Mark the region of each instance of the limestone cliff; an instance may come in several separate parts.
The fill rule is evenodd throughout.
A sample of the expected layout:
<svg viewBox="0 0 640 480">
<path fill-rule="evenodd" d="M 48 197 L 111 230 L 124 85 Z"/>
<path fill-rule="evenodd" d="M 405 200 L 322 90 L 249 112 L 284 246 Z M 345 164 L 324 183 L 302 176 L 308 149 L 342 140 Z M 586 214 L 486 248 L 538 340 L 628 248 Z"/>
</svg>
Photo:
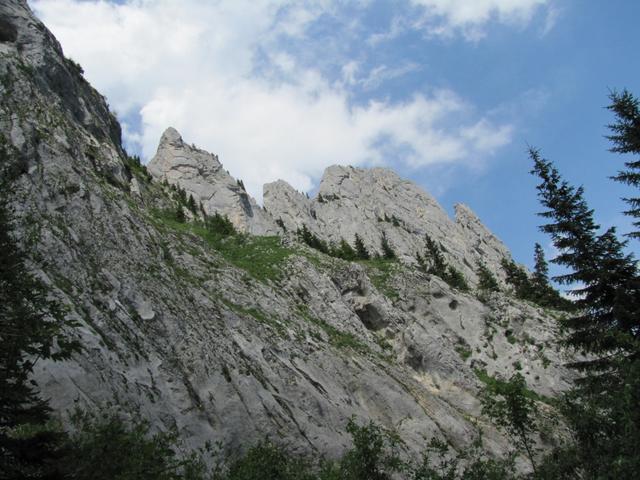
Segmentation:
<svg viewBox="0 0 640 480">
<path fill-rule="evenodd" d="M 207 214 L 220 213 L 228 216 L 237 228 L 241 231 L 257 235 L 275 234 L 279 229 L 269 215 L 264 212 L 248 194 L 241 183 L 235 180 L 221 165 L 217 156 L 196 148 L 185 143 L 179 133 L 174 128 L 168 128 L 161 137 L 157 152 L 148 165 L 149 172 L 159 181 L 166 181 L 172 185 L 178 185 L 186 191 L 187 195 L 192 195 L 197 203 L 202 205 Z"/>
<path fill-rule="evenodd" d="M 317 196 L 310 200 L 281 180 L 264 186 L 264 205 L 274 218 L 282 221 L 287 230 L 294 232 L 304 224 L 317 235 L 327 241 L 338 243 L 342 238 L 353 244 L 356 233 L 361 237 L 370 251 L 379 253 L 383 233 L 404 262 L 414 263 L 418 253 L 423 254 L 425 247 L 425 234 L 442 245 L 447 261 L 464 274 L 471 283 L 475 284 L 478 265 L 481 261 L 500 279 L 505 279 L 500 263 L 503 258 L 511 259 L 509 251 L 477 218 L 469 208 L 460 205 L 456 207 L 456 222 L 452 221 L 435 199 L 417 185 L 401 178 L 391 170 L 380 168 L 367 169 L 337 166 L 327 168 L 322 178 Z"/>
<path fill-rule="evenodd" d="M 349 442 L 343 430 L 350 415 L 395 429 L 409 452 L 421 450 L 429 436 L 443 437 L 456 447 L 471 442 L 477 418 L 489 450 L 499 455 L 510 443 L 481 417 L 478 393 L 482 383 L 476 372 L 507 376 L 519 369 L 532 390 L 550 396 L 566 388 L 570 379 L 556 344 L 556 324 L 551 314 L 502 292 L 482 299 L 452 289 L 439 278 L 422 273 L 409 262 L 421 247 L 426 231 L 446 247 L 447 258 L 472 278 L 475 261 L 482 259 L 492 266 L 509 252 L 462 206 L 454 223 L 426 192 L 386 170 L 332 167 L 325 173 L 317 199 L 308 200 L 280 181 L 265 187 L 266 214 L 255 205 L 212 155 L 185 144 L 174 130 L 167 130 L 150 168 L 157 181 L 130 165 L 121 147 L 119 128 L 103 97 L 85 81 L 78 66 L 64 57 L 58 43 L 22 0 L 4 0 L 0 5 L 0 139 L 3 167 L 12 167 L 17 236 L 32 260 L 32 267 L 80 326 L 72 332 L 84 344 L 84 351 L 66 362 L 38 362 L 35 379 L 59 415 L 72 408 L 115 408 L 124 412 L 140 412 L 159 429 L 176 427 L 188 444 L 199 445 L 208 440 L 221 441 L 225 449 L 235 450 L 267 435 L 302 453 L 338 455 Z M 364 261 L 348 262 L 323 255 L 286 237 L 266 236 L 211 237 L 197 222 L 179 223 L 169 214 L 177 207 L 163 179 L 181 184 L 210 211 L 222 210 L 249 233 L 271 233 L 270 213 L 291 231 L 303 223 L 330 240 L 349 239 L 358 231 L 372 249 L 377 247 L 382 230 L 407 262 Z"/>
</svg>

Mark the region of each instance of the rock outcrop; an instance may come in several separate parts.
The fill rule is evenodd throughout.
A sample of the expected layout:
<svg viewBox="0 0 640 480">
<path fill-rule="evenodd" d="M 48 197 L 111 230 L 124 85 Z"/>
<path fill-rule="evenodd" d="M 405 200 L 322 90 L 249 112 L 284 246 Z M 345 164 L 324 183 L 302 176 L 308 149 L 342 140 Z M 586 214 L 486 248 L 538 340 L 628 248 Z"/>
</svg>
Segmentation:
<svg viewBox="0 0 640 480">
<path fill-rule="evenodd" d="M 566 388 L 571 380 L 557 348 L 555 319 L 543 310 L 515 299 L 505 291 L 481 298 L 454 290 L 438 278 L 421 272 L 410 264 L 426 232 L 445 246 L 447 258 L 473 279 L 474 262 L 482 259 L 493 266 L 508 251 L 462 206 L 455 224 L 423 190 L 386 170 L 331 167 L 324 176 L 317 199 L 309 200 L 280 181 L 265 187 L 266 209 L 290 231 L 304 224 L 328 240 L 351 239 L 357 231 L 372 249 L 377 248 L 382 230 L 406 262 L 350 262 L 332 258 L 290 240 L 272 236 L 242 236 L 215 241 L 194 223 L 178 224 L 165 216 L 176 207 L 171 190 L 161 180 L 177 183 L 203 202 L 204 209 L 224 212 L 249 233 L 270 233 L 271 221 L 222 169 L 216 157 L 184 144 L 175 130 L 167 130 L 150 168 L 158 182 L 130 167 L 120 145 L 119 127 L 103 98 L 83 78 L 80 69 L 62 55 L 61 47 L 21 0 L 0 2 L 0 21 L 5 33 L 0 39 L 0 143 L 3 165 L 12 171 L 12 199 L 16 214 L 16 236 L 30 256 L 33 268 L 80 326 L 72 332 L 85 349 L 65 362 L 38 361 L 34 378 L 62 419 L 70 408 L 113 408 L 146 416 L 157 430 L 175 427 L 187 444 L 198 446 L 213 439 L 233 452 L 267 436 L 300 453 L 338 455 L 349 443 L 344 428 L 351 415 L 362 422 L 371 420 L 396 431 L 409 452 L 419 452 L 431 435 L 446 439 L 454 446 L 465 446 L 473 439 L 477 420 L 489 451 L 501 455 L 510 443 L 482 417 L 478 395 L 482 383 L 476 372 L 506 376 L 521 370 L 532 390 L 550 396 Z"/>
<path fill-rule="evenodd" d="M 171 185 L 178 185 L 194 198 L 197 204 L 201 204 L 205 212 L 210 215 L 217 213 L 227 216 L 240 231 L 256 235 L 276 234 L 279 230 L 272 218 L 264 211 L 246 191 L 243 184 L 232 177 L 222 166 L 217 156 L 185 143 L 180 135 L 175 129 L 170 127 L 162 134 L 156 155 L 149 161 L 148 170 L 158 181 L 165 181 Z"/>
<path fill-rule="evenodd" d="M 264 205 L 273 217 L 282 222 L 287 230 L 293 232 L 304 225 L 319 237 L 329 242 L 339 243 L 342 238 L 352 244 L 357 233 L 370 251 L 381 253 L 381 239 L 384 234 L 392 247 L 404 262 L 415 263 L 417 254 L 424 254 L 425 234 L 442 245 L 447 262 L 463 273 L 470 283 L 475 284 L 478 265 L 483 262 L 499 280 L 505 278 L 500 263 L 503 258 L 511 259 L 509 251 L 477 218 L 468 207 L 461 205 L 456 206 L 456 222 L 452 221 L 435 199 L 417 185 L 401 178 L 391 170 L 381 168 L 365 169 L 335 165 L 326 169 L 322 178 L 317 196 L 312 199 L 308 199 L 281 180 L 264 186 Z"/>
</svg>

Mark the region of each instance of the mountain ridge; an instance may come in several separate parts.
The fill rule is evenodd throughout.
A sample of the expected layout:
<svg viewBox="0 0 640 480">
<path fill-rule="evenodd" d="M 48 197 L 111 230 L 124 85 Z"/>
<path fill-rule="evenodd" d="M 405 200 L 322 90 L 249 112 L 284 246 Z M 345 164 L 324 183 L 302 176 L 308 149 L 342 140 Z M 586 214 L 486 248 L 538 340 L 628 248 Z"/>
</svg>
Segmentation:
<svg viewBox="0 0 640 480">
<path fill-rule="evenodd" d="M 234 452 L 268 436 L 301 454 L 339 456 L 349 444 L 344 428 L 350 416 L 361 422 L 373 421 L 397 432 L 406 450 L 416 455 L 430 436 L 442 438 L 458 449 L 470 444 L 480 427 L 489 453 L 503 456 L 511 442 L 482 416 L 478 397 L 485 375 L 506 376 L 520 370 L 540 399 L 567 389 L 572 380 L 557 343 L 556 313 L 517 299 L 506 289 L 483 296 L 454 289 L 438 276 L 427 274 L 410 261 L 424 245 L 424 232 L 445 243 L 447 259 L 476 284 L 474 262 L 483 258 L 496 274 L 501 247 L 476 224 L 476 217 L 460 206 L 460 227 L 423 193 L 419 214 L 406 205 L 414 205 L 417 192 L 398 177 L 339 167 L 332 168 L 330 176 L 350 175 L 319 186 L 323 201 L 295 195 L 281 183 L 271 186 L 265 197 L 266 212 L 246 198 L 239 184 L 220 167 L 211 173 L 216 188 L 194 181 L 192 192 L 209 201 L 210 212 L 235 212 L 234 222 L 251 233 L 282 220 L 288 231 L 280 237 L 271 235 L 236 235 L 223 238 L 206 228 L 198 211 L 182 223 L 174 214 L 182 206 L 174 189 L 161 178 L 171 169 L 155 169 L 164 153 L 178 153 L 213 162 L 217 157 L 178 141 L 173 132 L 166 139 L 167 148 L 148 170 L 157 177 L 153 180 L 122 149 L 119 127 L 104 98 L 87 83 L 77 65 L 65 58 L 55 39 L 22 1 L 9 0 L 0 4 L 0 18 L 17 32 L 0 40 L 0 142 L 7 152 L 2 166 L 15 170 L 13 204 L 16 214 L 16 236 L 32 260 L 32 268 L 79 326 L 71 332 L 86 348 L 65 362 L 38 361 L 33 377 L 62 419 L 76 406 L 87 410 L 107 408 L 124 415 L 144 415 L 158 431 L 175 428 L 187 445 L 196 447 L 219 439 L 226 452 Z M 351 239 L 351 214 L 366 212 L 354 222 L 369 246 L 377 250 L 383 230 L 404 261 L 369 260 L 347 261 L 325 255 L 297 241 L 295 231 L 302 223 L 328 240 Z M 359 191 L 352 176 L 371 178 L 376 188 Z M 185 164 L 192 173 L 198 166 L 191 157 Z M 463 230 L 478 234 L 465 241 Z"/>
<path fill-rule="evenodd" d="M 451 219 L 434 198 L 416 184 L 400 177 L 392 169 L 377 167 L 369 169 L 338 165 L 327 166 L 322 176 L 317 194 L 311 198 L 295 190 L 284 179 L 269 183 L 263 186 L 264 209 L 245 191 L 243 186 L 224 169 L 217 156 L 185 144 L 179 132 L 170 126 L 162 135 L 156 155 L 149 161 L 148 168 L 156 180 L 178 185 L 202 205 L 205 212 L 210 215 L 216 212 L 227 216 L 239 230 L 258 235 L 294 233 L 304 226 L 324 241 L 336 244 L 343 240 L 353 244 L 356 232 L 371 252 L 380 254 L 380 241 L 384 234 L 400 258 L 411 263 L 425 250 L 425 234 L 440 243 L 450 264 L 463 273 L 474 286 L 477 282 L 476 269 L 482 262 L 504 285 L 505 277 L 501 264 L 502 260 L 511 260 L 511 254 L 503 243 L 487 229 L 469 207 L 458 204 L 455 208 L 455 220 Z"/>
</svg>

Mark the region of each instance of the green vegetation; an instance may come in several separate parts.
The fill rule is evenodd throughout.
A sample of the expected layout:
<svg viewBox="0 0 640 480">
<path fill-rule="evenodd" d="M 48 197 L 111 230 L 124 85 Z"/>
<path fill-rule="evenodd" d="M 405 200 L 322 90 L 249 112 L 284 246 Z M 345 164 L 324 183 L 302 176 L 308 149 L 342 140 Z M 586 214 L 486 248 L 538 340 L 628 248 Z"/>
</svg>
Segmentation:
<svg viewBox="0 0 640 480">
<path fill-rule="evenodd" d="M 152 180 L 152 176 L 148 171 L 146 166 L 141 163 L 140 157 L 136 155 L 132 156 L 126 154 L 123 161 L 125 168 L 125 172 L 129 181 L 131 180 L 134 176 L 143 182 L 149 184 Z"/>
<path fill-rule="evenodd" d="M 324 331 L 328 338 L 329 344 L 336 348 L 340 349 L 349 348 L 361 353 L 371 353 L 369 347 L 363 343 L 353 334 L 340 330 L 321 319 L 312 316 L 304 306 L 299 307 L 300 314 L 312 324 Z"/>
<path fill-rule="evenodd" d="M 472 354 L 472 351 L 467 344 L 457 344 L 455 348 L 456 351 L 460 356 L 463 361 L 465 361 L 469 358 L 470 358 Z"/>
<path fill-rule="evenodd" d="M 355 245 L 356 255 L 358 259 L 365 260 L 370 260 L 370 254 L 363 241 L 361 237 L 356 233 L 355 236 Z"/>
<path fill-rule="evenodd" d="M 587 358 L 573 364 L 583 375 L 572 390 L 563 396 L 560 406 L 571 433 L 571 441 L 557 448 L 546 458 L 542 470 L 546 478 L 635 478 L 640 470 L 640 455 L 636 452 L 640 439 L 640 346 L 640 278 L 635 257 L 625 253 L 626 243 L 618 238 L 614 227 L 601 232 L 594 220 L 594 212 L 587 205 L 582 187 L 575 188 L 562 178 L 558 170 L 533 148 L 529 153 L 534 164 L 533 173 L 539 178 L 538 197 L 546 210 L 540 214 L 549 222 L 540 228 L 550 235 L 555 247 L 561 252 L 552 262 L 564 267 L 568 272 L 555 278 L 560 283 L 573 286 L 578 295 L 575 312 L 561 321 L 566 331 L 566 346 L 589 354 Z M 640 155 L 640 112 L 638 100 L 626 91 L 611 94 L 609 109 L 615 113 L 616 121 L 610 126 L 614 152 Z M 625 161 L 625 169 L 614 179 L 636 188 L 640 186 L 640 160 Z M 625 213 L 634 219 L 638 219 L 640 202 L 636 196 L 626 200 L 630 207 Z M 639 237 L 637 230 L 630 234 L 631 238 Z"/>
<path fill-rule="evenodd" d="M 525 452 L 531 464 L 535 476 L 537 477 L 534 441 L 531 437 L 536 430 L 536 423 L 535 419 L 537 411 L 535 401 L 527 395 L 528 389 L 524 378 L 520 373 L 516 373 L 507 381 L 492 379 L 487 385 L 482 398 L 482 412 L 494 421 L 496 425 L 504 430 L 520 449 Z"/>
<path fill-rule="evenodd" d="M 380 246 L 383 258 L 388 260 L 392 260 L 396 258 L 396 254 L 390 244 L 388 240 L 385 232 L 383 232 L 381 239 L 381 244 Z"/>
<path fill-rule="evenodd" d="M 330 246 L 330 255 L 334 257 L 341 258 L 348 261 L 355 261 L 358 257 L 357 253 L 350 244 L 343 239 L 342 238 L 338 246 Z"/>
<path fill-rule="evenodd" d="M 284 337 L 286 333 L 286 328 L 284 323 L 274 318 L 262 311 L 254 307 L 243 307 L 223 298 L 222 301 L 228 308 L 237 314 L 243 316 L 250 316 L 260 322 L 273 328 L 279 335 Z"/>
<path fill-rule="evenodd" d="M 199 221 L 187 223 L 180 222 L 172 212 L 155 210 L 152 217 L 159 228 L 172 231 L 181 234 L 195 235 L 203 240 L 206 246 L 215 250 L 222 255 L 224 259 L 235 266 L 244 270 L 257 280 L 262 281 L 277 280 L 282 273 L 282 268 L 287 258 L 294 253 L 293 250 L 285 248 L 282 244 L 280 237 L 274 236 L 252 236 L 241 234 L 230 234 L 236 231 L 225 216 L 216 221 L 216 216 L 208 217 L 206 225 Z"/>
<path fill-rule="evenodd" d="M 217 212 L 212 216 L 205 216 L 205 226 L 208 232 L 214 235 L 218 235 L 224 237 L 234 236 L 238 234 L 233 224 L 226 215 L 221 215 Z"/>
<path fill-rule="evenodd" d="M 636 155 L 640 154 L 640 101 L 626 89 L 621 92 L 612 92 L 610 96 L 611 103 L 607 108 L 616 115 L 616 122 L 608 126 L 612 134 L 607 137 L 613 144 L 611 152 Z M 640 186 L 640 159 L 636 158 L 624 162 L 625 170 L 621 170 L 613 179 L 618 182 L 637 188 Z M 633 225 L 636 229 L 640 229 L 640 197 L 635 196 L 624 199 L 630 209 L 624 212 L 634 220 Z M 628 234 L 629 238 L 640 239 L 640 231 L 636 230 Z"/>
<path fill-rule="evenodd" d="M 302 228 L 298 228 L 297 233 L 299 240 L 308 245 L 308 246 L 328 255 L 330 252 L 327 243 L 309 230 L 305 223 Z"/>
<path fill-rule="evenodd" d="M 469 291 L 469 287 L 462 273 L 448 264 L 444 258 L 442 245 L 432 239 L 425 233 L 425 247 L 424 254 L 417 253 L 416 259 L 421 270 L 431 275 L 439 276 L 453 288 L 465 292 Z"/>
<path fill-rule="evenodd" d="M 520 299 L 530 301 L 540 306 L 566 311 L 570 311 L 575 308 L 573 302 L 562 297 L 557 290 L 550 285 L 547 275 L 548 268 L 544 259 L 544 254 L 539 244 L 536 244 L 535 251 L 535 261 L 536 267 L 532 277 L 529 276 L 525 269 L 511 260 L 502 259 L 501 265 L 506 274 L 506 282 L 513 287 L 515 296 Z"/>
<path fill-rule="evenodd" d="M 36 478 L 49 470 L 48 462 L 55 454 L 56 433 L 44 427 L 49 418 L 50 410 L 46 402 L 39 398 L 37 387 L 29 378 L 39 359 L 61 360 L 69 358 L 75 352 L 80 350 L 80 344 L 65 332 L 74 327 L 75 323 L 65 319 L 62 307 L 55 301 L 49 299 L 47 287 L 27 269 L 27 256 L 18 246 L 12 235 L 13 217 L 9 202 L 11 194 L 9 181 L 14 178 L 9 167 L 13 160 L 3 148 L 0 152 L 0 166 L 4 167 L 0 179 L 0 346 L 0 439 L 0 478 Z"/>
<path fill-rule="evenodd" d="M 399 297 L 399 293 L 390 286 L 390 281 L 393 275 L 399 271 L 400 266 L 398 262 L 394 260 L 385 259 L 380 257 L 369 259 L 360 263 L 366 267 L 369 278 L 376 288 L 391 300 L 397 300 Z"/>
<path fill-rule="evenodd" d="M 452 266 L 448 266 L 445 276 L 443 278 L 451 287 L 464 292 L 469 292 L 470 288 L 463 274 Z"/>
<path fill-rule="evenodd" d="M 488 269 L 484 263 L 479 263 L 477 269 L 477 274 L 479 279 L 478 288 L 483 292 L 494 292 L 499 291 L 498 283 L 492 272 Z"/>
<path fill-rule="evenodd" d="M 330 256 L 350 261 L 366 259 L 370 258 L 369 253 L 361 239 L 356 233 L 355 238 L 355 250 L 343 237 L 338 244 L 329 244 L 310 231 L 304 223 L 302 228 L 298 228 L 297 233 L 298 239 L 310 247 Z M 281 225 L 283 229 L 285 225 Z"/>
<path fill-rule="evenodd" d="M 162 480 L 201 479 L 205 476 L 206 468 L 198 452 L 193 452 L 182 458 L 177 452 L 177 447 L 181 447 L 177 431 L 171 431 L 152 434 L 149 423 L 135 418 L 132 422 L 125 422 L 117 416 L 108 414 L 97 417 L 81 412 L 76 412 L 72 418 L 73 430 L 67 434 L 61 433 L 63 437 L 60 448 L 64 454 L 57 464 L 62 478 L 82 480 Z"/>
</svg>

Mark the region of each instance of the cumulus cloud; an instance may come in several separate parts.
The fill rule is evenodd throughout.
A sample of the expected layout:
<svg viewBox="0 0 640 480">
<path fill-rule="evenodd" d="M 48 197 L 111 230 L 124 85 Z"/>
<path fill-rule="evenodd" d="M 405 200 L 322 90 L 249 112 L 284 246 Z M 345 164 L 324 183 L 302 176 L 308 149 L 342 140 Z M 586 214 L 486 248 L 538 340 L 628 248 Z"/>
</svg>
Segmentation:
<svg viewBox="0 0 640 480">
<path fill-rule="evenodd" d="M 32 7 L 60 40 L 67 55 L 82 63 L 88 79 L 101 90 L 124 121 L 124 133 L 129 144 L 138 144 L 145 158 L 153 156 L 163 129 L 176 126 L 186 141 L 216 153 L 234 176 L 242 178 L 249 191 L 260 199 L 262 184 L 282 177 L 298 189 L 309 190 L 327 165 L 336 163 L 388 165 L 398 161 L 415 168 L 437 163 L 471 162 L 490 154 L 510 141 L 512 128 L 477 114 L 465 100 L 449 90 L 425 90 L 398 102 L 381 99 L 353 105 L 351 88 L 369 88 L 418 68 L 414 65 L 381 66 L 360 77 L 358 62 L 345 63 L 341 81 L 331 81 L 321 70 L 300 61 L 284 47 L 292 42 L 304 42 L 310 26 L 322 16 L 336 15 L 333 2 L 326 0 L 307 1 L 239 0 L 208 2 L 193 0 L 131 0 L 123 4 L 94 0 L 33 0 Z"/>
</svg>

